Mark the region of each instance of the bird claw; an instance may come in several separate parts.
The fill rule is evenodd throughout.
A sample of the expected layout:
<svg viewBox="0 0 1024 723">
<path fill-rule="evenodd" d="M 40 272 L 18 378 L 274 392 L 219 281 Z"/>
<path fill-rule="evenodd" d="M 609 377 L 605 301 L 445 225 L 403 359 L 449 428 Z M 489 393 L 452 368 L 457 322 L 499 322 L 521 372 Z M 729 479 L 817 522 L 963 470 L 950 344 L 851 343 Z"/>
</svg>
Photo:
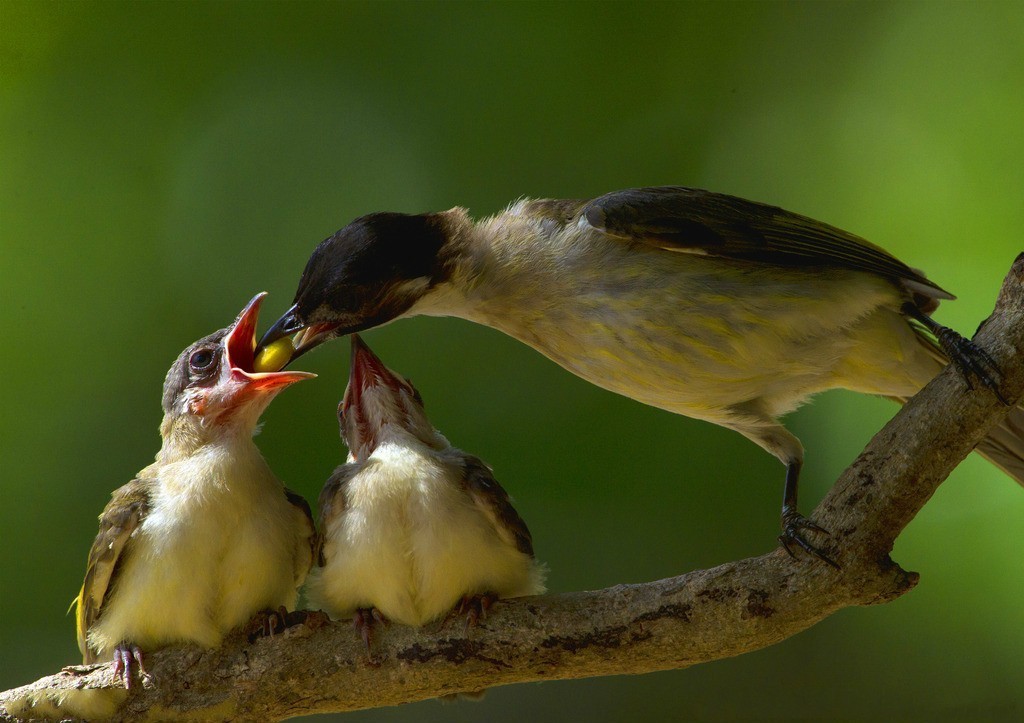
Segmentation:
<svg viewBox="0 0 1024 723">
<path fill-rule="evenodd" d="M 385 626 L 390 624 L 389 620 L 375 607 L 369 608 L 360 608 L 355 611 L 352 622 L 355 629 L 359 632 L 366 647 L 368 662 L 372 665 L 380 665 L 373 657 L 371 649 L 372 635 L 373 628 L 378 624 Z"/>
<path fill-rule="evenodd" d="M 296 623 L 289 620 L 294 613 L 289 613 L 283 605 L 274 610 L 269 609 L 258 611 L 245 626 L 248 642 L 253 643 L 258 637 L 271 637 Z"/>
<path fill-rule="evenodd" d="M 1003 404 L 1009 406 L 1009 402 L 1001 393 L 999 385 L 1002 374 L 995 360 L 980 346 L 951 329 L 943 327 L 936 334 L 937 340 L 961 375 L 969 389 L 974 390 L 973 378 L 977 378 L 984 386 L 991 390 Z"/>
<path fill-rule="evenodd" d="M 124 687 L 128 690 L 132 689 L 133 667 L 137 669 L 140 676 L 144 681 L 150 680 L 152 676 L 145 670 L 143 659 L 143 652 L 136 645 L 129 643 L 121 643 L 115 647 L 113 661 L 113 675 L 115 680 L 120 679 L 124 683 Z"/>
<path fill-rule="evenodd" d="M 790 557 L 796 559 L 796 556 L 792 548 L 794 544 L 807 553 L 816 557 L 836 569 L 840 569 L 839 565 L 824 552 L 807 541 L 802 534 L 802 530 L 809 530 L 829 535 L 828 530 L 813 522 L 797 512 L 793 511 L 783 513 L 782 532 L 777 538 Z"/>
<path fill-rule="evenodd" d="M 330 618 L 327 614 L 321 610 L 301 610 L 288 613 L 287 620 L 288 626 L 297 625 L 302 624 L 312 631 L 317 630 L 329 624 Z"/>
<path fill-rule="evenodd" d="M 453 615 L 466 615 L 466 631 L 477 626 L 480 620 L 485 620 L 490 609 L 500 597 L 494 593 L 483 593 L 472 595 L 464 595 L 453 610 Z"/>
</svg>

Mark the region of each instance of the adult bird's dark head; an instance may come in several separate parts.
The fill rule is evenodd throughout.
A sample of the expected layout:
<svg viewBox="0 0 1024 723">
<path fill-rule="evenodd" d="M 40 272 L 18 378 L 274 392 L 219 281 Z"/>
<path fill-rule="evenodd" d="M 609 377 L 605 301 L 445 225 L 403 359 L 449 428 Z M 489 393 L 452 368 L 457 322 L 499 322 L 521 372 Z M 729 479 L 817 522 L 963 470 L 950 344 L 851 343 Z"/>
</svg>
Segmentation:
<svg viewBox="0 0 1024 723">
<path fill-rule="evenodd" d="M 289 334 L 304 331 L 297 338 L 292 360 L 328 339 L 385 324 L 404 313 L 433 286 L 443 280 L 445 272 L 438 254 L 448 238 L 445 214 L 408 215 L 396 213 L 375 213 L 357 219 L 321 243 L 312 254 L 303 272 L 293 305 L 271 327 L 260 341 L 259 349 Z"/>
</svg>

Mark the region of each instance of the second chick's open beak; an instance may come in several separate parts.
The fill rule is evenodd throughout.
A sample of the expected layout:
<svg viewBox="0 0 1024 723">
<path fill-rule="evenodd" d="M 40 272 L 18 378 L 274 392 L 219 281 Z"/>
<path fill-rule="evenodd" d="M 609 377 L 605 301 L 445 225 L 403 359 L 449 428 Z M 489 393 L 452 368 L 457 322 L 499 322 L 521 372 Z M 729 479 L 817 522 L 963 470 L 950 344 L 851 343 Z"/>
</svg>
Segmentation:
<svg viewBox="0 0 1024 723">
<path fill-rule="evenodd" d="M 343 402 L 346 409 L 355 406 L 359 406 L 362 398 L 366 391 L 373 387 L 382 387 L 390 392 L 397 394 L 400 389 L 407 385 L 391 371 L 383 363 L 365 343 L 358 334 L 351 334 L 352 352 L 349 379 Z"/>
<path fill-rule="evenodd" d="M 354 461 L 365 461 L 376 449 L 383 429 L 388 426 L 411 430 L 412 421 L 409 405 L 417 406 L 421 409 L 422 404 L 416 391 L 411 384 L 390 370 L 361 339 L 358 334 L 352 334 L 352 353 L 349 378 L 342 403 L 339 408 L 342 433 Z"/>
<path fill-rule="evenodd" d="M 245 390 L 252 392 L 276 392 L 293 383 L 316 377 L 312 373 L 297 371 L 255 371 L 254 366 L 256 355 L 256 329 L 261 305 L 267 293 L 262 291 L 254 297 L 241 312 L 224 340 L 227 361 L 232 381 L 241 384 Z"/>
</svg>

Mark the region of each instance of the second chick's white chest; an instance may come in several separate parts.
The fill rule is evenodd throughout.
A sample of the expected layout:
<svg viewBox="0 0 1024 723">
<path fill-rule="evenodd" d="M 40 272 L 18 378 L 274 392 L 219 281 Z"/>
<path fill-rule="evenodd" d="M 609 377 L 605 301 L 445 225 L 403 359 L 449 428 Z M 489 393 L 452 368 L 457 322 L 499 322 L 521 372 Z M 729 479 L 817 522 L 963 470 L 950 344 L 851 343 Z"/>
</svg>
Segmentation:
<svg viewBox="0 0 1024 723">
<path fill-rule="evenodd" d="M 324 567 L 314 569 L 309 585 L 310 600 L 336 616 L 346 616 L 361 608 L 376 608 L 391 621 L 419 626 L 450 611 L 463 595 L 491 592 L 505 598 L 542 592 L 542 572 L 533 559 L 495 535 L 494 525 L 465 491 L 458 449 L 434 450 L 403 434 L 380 444 L 339 493 L 344 498 L 335 504 L 345 508 L 324 522 Z"/>
</svg>

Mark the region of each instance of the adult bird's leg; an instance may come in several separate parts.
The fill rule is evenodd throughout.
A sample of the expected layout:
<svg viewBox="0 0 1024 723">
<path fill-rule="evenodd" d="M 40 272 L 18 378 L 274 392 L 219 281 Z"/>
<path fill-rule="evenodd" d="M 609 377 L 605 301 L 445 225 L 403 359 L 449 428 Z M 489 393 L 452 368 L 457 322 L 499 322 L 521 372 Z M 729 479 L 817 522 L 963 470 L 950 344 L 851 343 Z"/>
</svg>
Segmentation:
<svg viewBox="0 0 1024 723">
<path fill-rule="evenodd" d="M 986 351 L 954 330 L 938 323 L 912 303 L 908 302 L 902 306 L 902 311 L 905 316 L 918 322 L 934 335 L 939 345 L 962 376 L 969 389 L 973 389 L 973 377 L 977 378 L 982 384 L 990 389 L 1003 404 L 1010 405 L 1003 396 L 999 388 L 1001 372 L 996 363 Z"/>
<path fill-rule="evenodd" d="M 811 544 L 803 537 L 802 530 L 809 530 L 829 534 L 825 529 L 800 514 L 797 508 L 798 485 L 799 475 L 803 463 L 799 460 L 791 460 L 787 465 L 786 477 L 781 517 L 782 521 L 782 533 L 778 538 L 783 547 L 791 557 L 796 557 L 790 545 L 795 544 L 808 553 L 815 556 L 835 568 L 840 569 L 839 565 L 821 550 Z"/>
</svg>

